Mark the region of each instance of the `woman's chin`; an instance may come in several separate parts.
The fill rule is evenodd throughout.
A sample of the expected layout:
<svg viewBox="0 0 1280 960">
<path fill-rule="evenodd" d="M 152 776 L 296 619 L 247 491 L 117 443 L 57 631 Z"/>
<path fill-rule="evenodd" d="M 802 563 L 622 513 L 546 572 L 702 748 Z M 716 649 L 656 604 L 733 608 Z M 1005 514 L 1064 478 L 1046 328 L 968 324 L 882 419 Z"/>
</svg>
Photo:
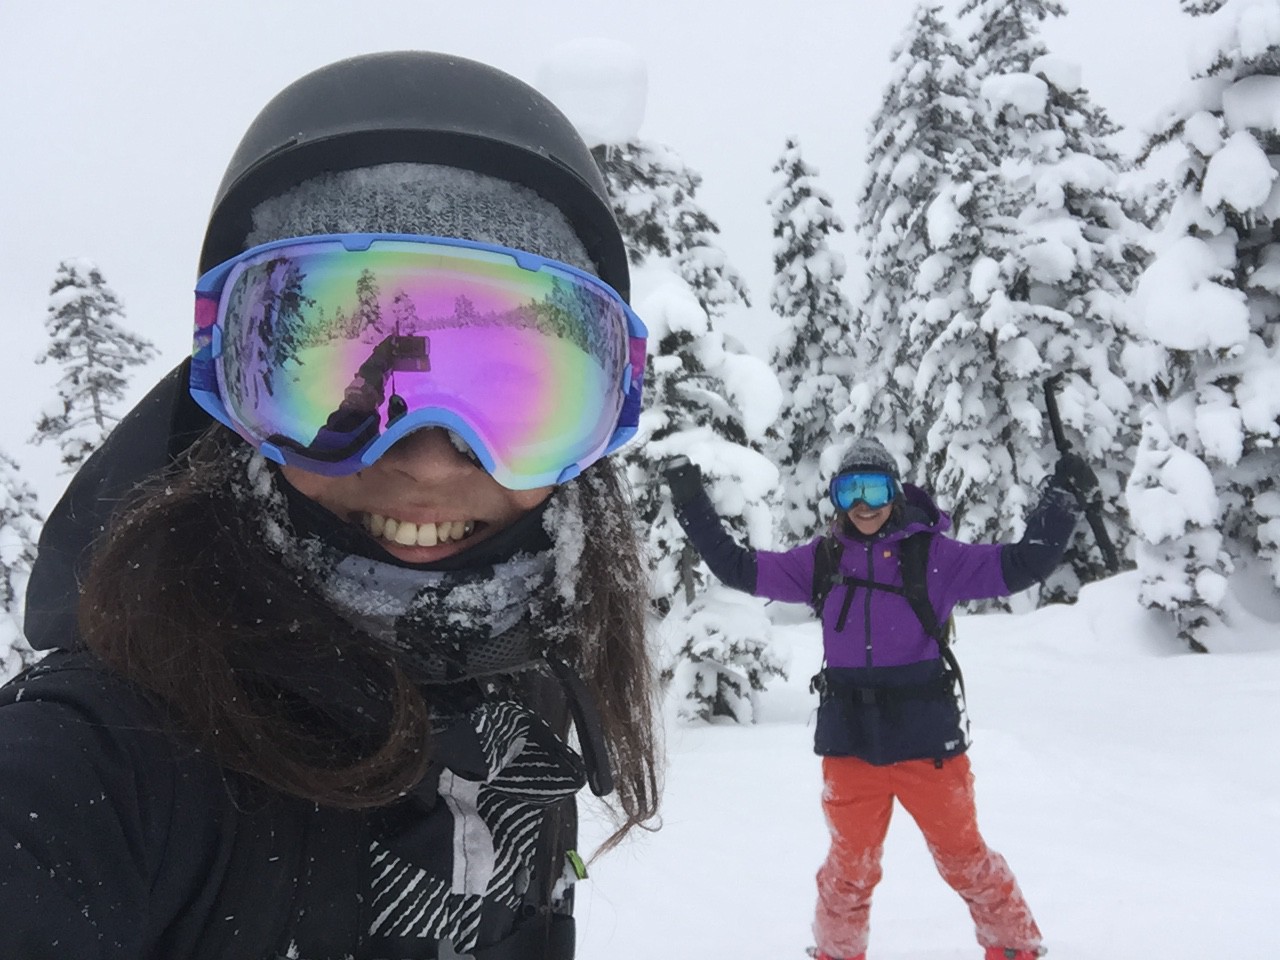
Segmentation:
<svg viewBox="0 0 1280 960">
<path fill-rule="evenodd" d="M 850 515 L 850 521 L 858 532 L 864 536 L 871 536 L 877 533 L 883 526 L 887 519 L 887 514 L 876 513 L 868 516 Z"/>
<path fill-rule="evenodd" d="M 483 537 L 469 537 L 463 540 L 440 543 L 432 546 L 412 545 L 405 545 L 375 537 L 372 542 L 400 563 L 413 565 L 434 563 L 452 557 L 465 551 L 487 538 Z"/>
</svg>

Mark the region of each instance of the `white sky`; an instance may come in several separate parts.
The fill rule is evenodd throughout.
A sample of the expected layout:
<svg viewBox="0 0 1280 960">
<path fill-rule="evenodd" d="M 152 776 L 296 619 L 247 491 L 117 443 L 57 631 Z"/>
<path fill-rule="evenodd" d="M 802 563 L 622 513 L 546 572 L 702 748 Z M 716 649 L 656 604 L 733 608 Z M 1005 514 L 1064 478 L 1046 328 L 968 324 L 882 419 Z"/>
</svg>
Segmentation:
<svg viewBox="0 0 1280 960">
<path fill-rule="evenodd" d="M 765 196 L 774 179 L 769 170 L 788 135 L 797 135 L 846 221 L 854 220 L 865 128 L 889 73 L 888 53 L 909 16 L 907 0 L 700 0 L 541 0 L 537 3 L 485 0 L 453 4 L 388 0 L 365 4 L 324 0 L 224 0 L 218 3 L 168 4 L 152 0 L 47 0 L 0 4 L 0 221 L 5 236 L 0 276 L 8 338 L 0 355 L 8 415 L 0 429 L 0 445 L 40 476 L 54 451 L 24 446 L 52 369 L 32 373 L 31 360 L 44 344 L 43 320 L 49 286 L 59 259 L 81 255 L 96 262 L 125 305 L 129 326 L 156 342 L 168 367 L 189 349 L 191 286 L 207 212 L 227 159 L 251 118 L 279 89 L 308 70 L 351 54 L 414 46 L 449 51 L 489 62 L 531 82 L 557 46 L 587 36 L 631 44 L 647 64 L 649 97 L 641 135 L 669 145 L 706 178 L 701 201 L 724 230 L 722 245 L 750 284 L 759 309 L 766 309 L 771 237 Z M 1177 0 L 1066 0 L 1069 18 L 1049 25 L 1045 35 L 1055 53 L 1083 65 L 1083 81 L 1119 122 L 1146 125 L 1170 99 L 1184 75 L 1191 22 L 1178 13 Z"/>
</svg>

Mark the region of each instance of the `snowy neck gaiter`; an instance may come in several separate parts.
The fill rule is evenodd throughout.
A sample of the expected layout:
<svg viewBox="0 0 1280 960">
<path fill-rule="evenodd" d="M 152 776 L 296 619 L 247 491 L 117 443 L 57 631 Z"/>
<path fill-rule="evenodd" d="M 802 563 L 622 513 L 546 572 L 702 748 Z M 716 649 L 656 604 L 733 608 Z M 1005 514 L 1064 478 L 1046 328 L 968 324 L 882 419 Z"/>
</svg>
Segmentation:
<svg viewBox="0 0 1280 960">
<path fill-rule="evenodd" d="M 292 488 L 266 460 L 246 447 L 244 456 L 249 495 L 255 501 L 265 542 L 350 625 L 393 652 L 420 684 L 438 684 L 512 674 L 540 665 L 542 657 L 566 638 L 567 602 L 556 588 L 556 545 L 545 522 L 546 506 L 536 509 L 496 536 L 449 560 L 447 569 L 416 567 L 394 562 L 365 537 Z"/>
</svg>

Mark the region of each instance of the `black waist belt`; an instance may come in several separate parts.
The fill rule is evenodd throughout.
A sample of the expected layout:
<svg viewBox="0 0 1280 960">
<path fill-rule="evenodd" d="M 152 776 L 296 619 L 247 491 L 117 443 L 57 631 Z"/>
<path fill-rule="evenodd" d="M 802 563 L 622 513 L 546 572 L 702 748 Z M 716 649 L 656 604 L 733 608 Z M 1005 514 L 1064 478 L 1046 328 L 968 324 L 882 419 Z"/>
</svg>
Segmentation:
<svg viewBox="0 0 1280 960">
<path fill-rule="evenodd" d="M 869 686 L 853 684 L 846 680 L 832 680 L 827 671 L 823 669 L 811 680 L 811 689 L 825 699 L 839 698 L 867 704 L 883 703 L 913 699 L 934 699 L 954 694 L 955 678 L 949 670 L 931 679 L 922 682 L 887 686 Z"/>
</svg>

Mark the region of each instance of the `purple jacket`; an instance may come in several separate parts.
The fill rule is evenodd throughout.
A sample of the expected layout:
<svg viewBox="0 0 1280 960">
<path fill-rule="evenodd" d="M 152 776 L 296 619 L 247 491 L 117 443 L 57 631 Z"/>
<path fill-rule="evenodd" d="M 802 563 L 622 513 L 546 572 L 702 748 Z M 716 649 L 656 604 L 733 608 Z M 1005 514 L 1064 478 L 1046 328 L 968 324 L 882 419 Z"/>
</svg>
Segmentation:
<svg viewBox="0 0 1280 960">
<path fill-rule="evenodd" d="M 816 678 L 822 691 L 815 730 L 815 751 L 825 756 L 854 756 L 878 765 L 929 757 L 939 761 L 968 747 L 952 671 L 945 667 L 937 642 L 928 636 L 906 597 L 889 590 L 836 581 L 822 608 L 826 669 Z M 905 538 L 925 530 L 932 533 L 926 578 L 928 593 L 939 623 L 944 622 L 958 602 L 1003 596 L 1026 588 L 1047 575 L 1059 561 L 1080 512 L 1072 494 L 1050 482 L 1028 517 L 1024 538 L 1013 544 L 975 545 L 958 542 L 945 535 L 951 522 L 921 489 L 904 484 L 906 503 L 872 540 L 837 534 L 843 545 L 839 572 L 853 578 L 901 588 L 900 551 Z M 714 574 L 728 586 L 771 599 L 809 604 L 812 600 L 814 567 L 820 538 L 786 552 L 758 551 L 739 545 L 724 528 L 704 490 L 675 502 L 677 519 Z"/>
<path fill-rule="evenodd" d="M 842 574 L 901 587 L 902 581 L 898 557 L 901 543 L 906 537 L 926 530 L 937 534 L 931 539 L 927 583 L 929 596 L 940 623 L 945 621 L 956 604 L 971 600 L 1004 596 L 1011 592 L 1002 573 L 1001 553 L 1006 547 L 998 544 L 965 544 L 942 534 L 951 528 L 950 518 L 940 511 L 924 491 L 907 484 L 905 522 L 895 527 L 891 522 L 871 541 L 836 533 L 844 547 L 839 566 Z M 892 667 L 936 659 L 941 655 L 936 641 L 928 636 L 904 596 L 883 590 L 837 584 L 827 596 L 822 615 L 825 658 L 828 667 Z M 754 594 L 775 600 L 808 603 L 811 598 L 817 539 L 786 552 L 756 551 L 757 576 Z M 843 631 L 836 629 L 842 606 L 851 600 Z"/>
</svg>

